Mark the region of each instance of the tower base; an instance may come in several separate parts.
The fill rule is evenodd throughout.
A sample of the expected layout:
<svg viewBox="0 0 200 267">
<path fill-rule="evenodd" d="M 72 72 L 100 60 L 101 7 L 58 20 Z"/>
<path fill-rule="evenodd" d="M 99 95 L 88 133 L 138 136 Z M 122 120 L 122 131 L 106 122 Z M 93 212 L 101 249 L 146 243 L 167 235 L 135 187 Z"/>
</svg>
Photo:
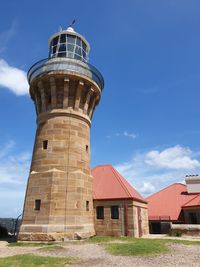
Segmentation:
<svg viewBox="0 0 200 267">
<path fill-rule="evenodd" d="M 82 171 L 73 171 L 69 173 L 55 169 L 44 172 L 32 172 L 29 177 L 25 206 L 22 223 L 18 237 L 18 240 L 23 241 L 62 241 L 66 239 L 80 239 L 89 237 L 95 235 L 93 216 L 92 186 L 92 176 L 84 174 Z M 41 206 L 39 210 L 35 209 L 34 204 L 36 199 L 41 199 Z M 87 182 L 88 189 L 86 190 L 83 185 Z M 89 206 L 86 210 L 86 203 L 88 200 Z"/>
<path fill-rule="evenodd" d="M 77 226 L 52 225 L 22 225 L 18 236 L 18 240 L 21 241 L 47 241 L 45 242 L 54 241 L 55 241 L 75 240 L 88 238 L 95 235 L 94 229 L 93 225 Z"/>
</svg>

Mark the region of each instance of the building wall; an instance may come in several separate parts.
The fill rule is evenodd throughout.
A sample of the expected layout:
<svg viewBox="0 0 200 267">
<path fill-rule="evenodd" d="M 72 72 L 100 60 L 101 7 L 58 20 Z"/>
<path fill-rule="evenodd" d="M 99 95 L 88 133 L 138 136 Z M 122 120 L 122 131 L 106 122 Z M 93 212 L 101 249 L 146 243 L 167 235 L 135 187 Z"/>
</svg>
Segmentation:
<svg viewBox="0 0 200 267">
<path fill-rule="evenodd" d="M 97 235 L 108 236 L 127 236 L 125 235 L 131 236 L 138 237 L 149 233 L 148 224 L 147 204 L 130 200 L 104 200 L 100 201 L 94 200 L 94 214 L 95 230 Z M 119 219 L 111 219 L 111 206 L 119 206 Z M 104 207 L 104 219 L 97 219 L 96 209 L 99 205 Z M 141 223 L 141 231 L 139 231 L 139 226 Z"/>
<path fill-rule="evenodd" d="M 190 177 L 189 177 L 185 179 L 187 187 L 187 192 L 190 193 L 196 193 L 200 192 L 200 177 L 194 176 Z"/>
<path fill-rule="evenodd" d="M 132 204 L 133 206 L 133 213 L 134 231 L 133 236 L 138 237 L 144 235 L 149 234 L 149 228 L 148 217 L 148 213 L 147 204 L 135 201 L 134 200 Z M 141 222 L 141 233 L 139 233 L 139 225 Z"/>
</svg>

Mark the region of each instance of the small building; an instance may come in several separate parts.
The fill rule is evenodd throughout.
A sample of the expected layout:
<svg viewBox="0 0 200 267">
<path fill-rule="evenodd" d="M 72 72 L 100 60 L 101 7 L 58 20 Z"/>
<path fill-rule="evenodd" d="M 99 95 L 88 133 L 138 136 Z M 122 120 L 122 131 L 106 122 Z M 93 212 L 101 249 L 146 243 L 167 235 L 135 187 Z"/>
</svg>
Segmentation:
<svg viewBox="0 0 200 267">
<path fill-rule="evenodd" d="M 153 234 L 168 233 L 170 228 L 170 223 L 177 224 L 200 224 L 200 177 L 196 176 L 186 176 L 186 184 L 179 183 L 175 183 L 146 198 L 148 202 L 149 228 L 151 233 Z"/>
<path fill-rule="evenodd" d="M 97 235 L 107 236 L 128 236 L 141 237 L 141 236 L 149 233 L 148 224 L 147 202 L 111 165 L 103 165 L 95 167 L 92 171 L 92 175 L 94 178 L 94 193 L 93 197 L 94 203 L 94 212 L 95 230 Z"/>
</svg>

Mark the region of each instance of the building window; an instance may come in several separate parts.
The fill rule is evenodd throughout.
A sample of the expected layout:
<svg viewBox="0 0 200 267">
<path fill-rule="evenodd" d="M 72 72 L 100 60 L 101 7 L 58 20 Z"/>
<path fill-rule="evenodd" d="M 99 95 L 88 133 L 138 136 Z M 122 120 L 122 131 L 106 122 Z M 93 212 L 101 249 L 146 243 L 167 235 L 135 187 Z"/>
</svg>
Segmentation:
<svg viewBox="0 0 200 267">
<path fill-rule="evenodd" d="M 111 206 L 111 219 L 119 219 L 119 207 L 117 206 Z"/>
<path fill-rule="evenodd" d="M 89 201 L 86 201 L 86 211 L 89 211 Z"/>
<path fill-rule="evenodd" d="M 86 145 L 86 152 L 88 152 L 88 145 Z"/>
<path fill-rule="evenodd" d="M 41 204 L 41 200 L 40 199 L 36 199 L 35 202 L 35 210 L 40 210 Z"/>
<path fill-rule="evenodd" d="M 96 209 L 96 218 L 99 219 L 104 219 L 104 207 L 102 206 L 97 206 Z"/>
<path fill-rule="evenodd" d="M 43 148 L 44 150 L 47 149 L 48 145 L 48 140 L 44 140 L 43 143 Z"/>
</svg>

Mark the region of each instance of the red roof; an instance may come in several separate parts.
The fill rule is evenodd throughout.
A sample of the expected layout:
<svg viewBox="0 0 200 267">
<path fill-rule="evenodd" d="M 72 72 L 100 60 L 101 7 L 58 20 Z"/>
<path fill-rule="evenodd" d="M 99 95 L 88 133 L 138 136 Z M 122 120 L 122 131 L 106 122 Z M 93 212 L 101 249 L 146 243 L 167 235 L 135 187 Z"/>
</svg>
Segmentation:
<svg viewBox="0 0 200 267">
<path fill-rule="evenodd" d="M 171 220 L 178 220 L 181 212 L 182 206 L 192 200 L 200 194 L 191 194 L 187 193 L 187 189 L 186 185 L 179 183 L 175 183 L 148 197 L 146 199 L 148 202 L 148 208 L 149 220 L 156 220 L 159 218 L 160 220 L 164 220 L 164 216 L 166 219 L 167 217 Z"/>
<path fill-rule="evenodd" d="M 119 173 L 110 165 L 100 165 L 93 168 L 91 172 L 93 177 L 94 177 L 94 181 L 93 186 L 94 194 L 93 198 L 96 200 L 113 199 L 133 199 L 146 203 L 146 201 Z"/>
<path fill-rule="evenodd" d="M 196 195 L 195 193 L 195 197 L 191 200 L 190 200 L 181 207 L 189 207 L 200 206 L 200 194 Z"/>
</svg>

